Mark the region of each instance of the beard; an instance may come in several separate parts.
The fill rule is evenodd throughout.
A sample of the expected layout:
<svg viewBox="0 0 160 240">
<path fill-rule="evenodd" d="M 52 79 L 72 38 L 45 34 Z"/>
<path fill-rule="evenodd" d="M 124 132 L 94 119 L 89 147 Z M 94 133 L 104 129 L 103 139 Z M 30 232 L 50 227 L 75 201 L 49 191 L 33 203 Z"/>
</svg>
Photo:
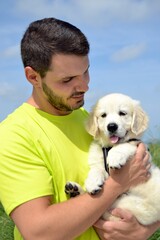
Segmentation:
<svg viewBox="0 0 160 240">
<path fill-rule="evenodd" d="M 83 106 L 84 104 L 84 100 L 79 101 L 74 104 L 73 106 L 66 103 L 66 101 L 61 97 L 55 94 L 47 85 L 47 84 L 43 82 L 42 84 L 42 88 L 46 96 L 49 103 L 55 108 L 61 111 L 72 111 L 77 109 Z M 72 98 L 74 96 L 78 95 L 79 93 L 80 92 L 76 92 L 74 93 L 66 99 L 68 100 Z"/>
</svg>

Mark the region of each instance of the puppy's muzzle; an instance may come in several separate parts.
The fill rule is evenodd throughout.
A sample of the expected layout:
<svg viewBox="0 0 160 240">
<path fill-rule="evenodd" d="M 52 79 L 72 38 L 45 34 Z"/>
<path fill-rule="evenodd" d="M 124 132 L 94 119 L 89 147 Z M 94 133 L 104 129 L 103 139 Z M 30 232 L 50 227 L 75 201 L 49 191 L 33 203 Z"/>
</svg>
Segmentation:
<svg viewBox="0 0 160 240">
<path fill-rule="evenodd" d="M 109 123 L 107 127 L 107 130 L 111 133 L 115 133 L 117 131 L 118 127 L 119 126 L 115 123 Z"/>
</svg>

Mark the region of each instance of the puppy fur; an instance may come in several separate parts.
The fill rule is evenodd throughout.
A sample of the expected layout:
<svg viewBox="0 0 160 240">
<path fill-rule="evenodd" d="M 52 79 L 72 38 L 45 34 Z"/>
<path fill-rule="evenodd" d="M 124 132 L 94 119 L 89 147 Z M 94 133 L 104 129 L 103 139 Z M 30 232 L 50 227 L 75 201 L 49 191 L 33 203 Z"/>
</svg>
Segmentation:
<svg viewBox="0 0 160 240">
<path fill-rule="evenodd" d="M 107 178 L 109 174 L 105 171 L 104 162 L 102 147 L 113 147 L 109 151 L 106 161 L 110 168 L 120 168 L 135 154 L 137 147 L 137 141 L 134 139 L 140 139 L 143 133 L 147 129 L 148 123 L 148 118 L 146 114 L 143 110 L 138 101 L 133 99 L 126 95 L 114 93 L 105 96 L 98 101 L 90 114 L 87 124 L 87 131 L 93 136 L 94 140 L 90 147 L 89 158 L 89 162 L 90 170 L 85 183 L 86 191 L 94 195 L 102 189 L 104 182 Z M 111 208 L 117 207 L 131 211 L 140 223 L 144 225 L 147 225 L 160 220 L 160 169 L 152 163 L 151 170 L 150 168 L 151 175 L 150 179 L 146 182 L 130 189 L 127 193 L 120 196 L 115 202 Z M 107 211 L 103 216 L 104 219 L 114 219 Z"/>
</svg>

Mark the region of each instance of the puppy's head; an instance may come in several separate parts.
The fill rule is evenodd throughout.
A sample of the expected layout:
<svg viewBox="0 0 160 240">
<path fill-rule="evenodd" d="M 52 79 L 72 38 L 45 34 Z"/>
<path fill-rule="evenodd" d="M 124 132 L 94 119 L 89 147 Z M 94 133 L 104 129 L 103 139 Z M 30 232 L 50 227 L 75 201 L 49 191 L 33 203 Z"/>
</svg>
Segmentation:
<svg viewBox="0 0 160 240">
<path fill-rule="evenodd" d="M 100 99 L 93 108 L 91 112 L 88 120 L 86 126 L 87 130 L 95 139 L 100 141 L 104 144 L 114 145 L 120 142 L 124 142 L 132 138 L 139 138 L 146 129 L 148 124 L 148 118 L 146 114 L 143 110 L 138 101 L 132 99 L 128 96 L 121 94 L 109 94 Z"/>
</svg>

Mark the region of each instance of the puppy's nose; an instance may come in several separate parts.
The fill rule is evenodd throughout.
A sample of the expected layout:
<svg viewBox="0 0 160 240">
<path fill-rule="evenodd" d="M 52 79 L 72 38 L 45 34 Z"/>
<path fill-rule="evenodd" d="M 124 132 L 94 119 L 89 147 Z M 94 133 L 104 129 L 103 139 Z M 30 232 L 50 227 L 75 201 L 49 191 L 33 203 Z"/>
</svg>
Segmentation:
<svg viewBox="0 0 160 240">
<path fill-rule="evenodd" d="M 109 132 L 113 133 L 118 129 L 118 125 L 115 123 L 112 123 L 108 124 L 107 128 Z"/>
</svg>

